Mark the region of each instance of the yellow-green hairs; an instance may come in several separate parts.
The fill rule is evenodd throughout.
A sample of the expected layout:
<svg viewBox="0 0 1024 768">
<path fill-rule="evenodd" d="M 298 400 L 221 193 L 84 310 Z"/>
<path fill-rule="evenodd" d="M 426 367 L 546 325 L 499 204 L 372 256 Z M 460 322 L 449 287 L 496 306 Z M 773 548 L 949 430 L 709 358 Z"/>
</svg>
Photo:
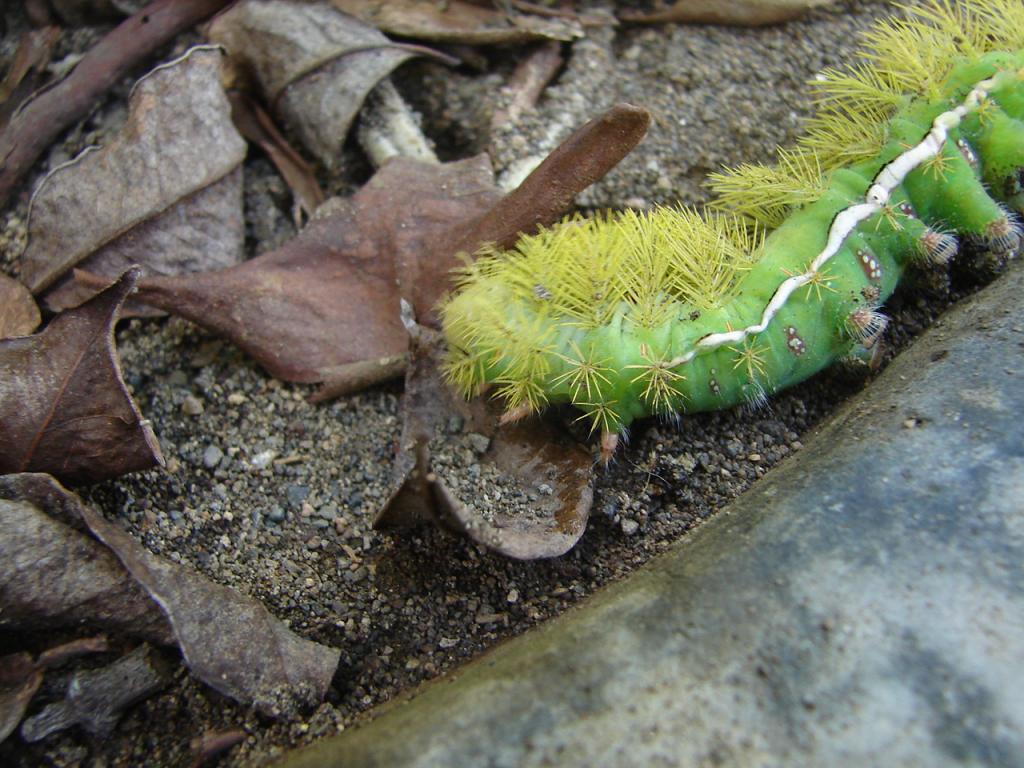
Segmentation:
<svg viewBox="0 0 1024 768">
<path fill-rule="evenodd" d="M 717 198 L 708 212 L 681 207 L 567 220 L 521 240 L 508 251 L 485 251 L 458 276 L 456 289 L 440 306 L 448 350 L 445 372 L 453 387 L 468 397 L 490 387 L 507 402 L 507 419 L 518 418 L 552 403 L 572 402 L 602 435 L 605 456 L 614 449 L 617 434 L 635 418 L 717 409 L 753 401 L 808 377 L 839 357 L 873 351 L 886 326 L 878 306 L 890 295 L 905 268 L 912 263 L 944 264 L 956 253 L 955 233 L 987 244 L 991 250 L 1012 256 L 1021 244 L 1017 218 L 1024 208 L 1024 6 L 1020 0 L 934 0 L 876 25 L 865 37 L 859 61 L 845 70 L 827 70 L 812 83 L 818 108 L 797 148 L 780 150 L 775 166 L 745 165 L 711 176 Z"/>
</svg>

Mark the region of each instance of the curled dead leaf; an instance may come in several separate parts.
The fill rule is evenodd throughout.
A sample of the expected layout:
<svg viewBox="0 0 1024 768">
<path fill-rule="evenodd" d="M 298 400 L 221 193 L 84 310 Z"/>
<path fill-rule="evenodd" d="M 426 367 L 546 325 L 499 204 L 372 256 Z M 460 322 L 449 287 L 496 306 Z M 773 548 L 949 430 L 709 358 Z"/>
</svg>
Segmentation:
<svg viewBox="0 0 1024 768">
<path fill-rule="evenodd" d="M 368 93 L 400 64 L 426 51 L 394 43 L 373 27 L 322 2 L 303 3 L 286 0 L 242 0 L 210 23 L 208 32 L 210 39 L 224 46 L 235 61 L 255 75 L 269 104 L 292 128 L 306 147 L 329 169 L 337 168 L 341 149 L 353 120 Z"/>
<path fill-rule="evenodd" d="M 480 398 L 467 404 L 458 400 L 440 378 L 438 339 L 432 330 L 407 319 L 414 331 L 403 408 L 403 430 L 394 467 L 392 491 L 373 521 L 378 528 L 406 527 L 431 520 L 454 528 L 507 556 L 524 559 L 558 556 L 569 550 L 583 534 L 592 502 L 592 463 L 590 454 L 549 423 L 536 418 L 498 430 L 499 410 Z M 457 264 L 457 254 L 474 254 L 485 242 L 508 248 L 519 235 L 553 223 L 571 205 L 576 195 L 615 166 L 644 136 L 651 116 L 644 110 L 621 103 L 579 128 L 546 158 L 517 189 L 501 198 L 480 217 L 451 228 L 435 248 L 430 270 L 421 270 L 417 262 L 399 265 L 403 295 L 414 297 L 415 306 L 409 305 L 410 314 L 433 323 L 433 306 L 448 286 L 449 269 Z M 485 515 L 473 502 L 481 488 L 494 490 L 485 508 L 499 510 Z M 450 422 L 464 425 L 460 430 L 447 429 Z"/>
<path fill-rule="evenodd" d="M 240 702 L 250 704 L 268 716 L 292 715 L 301 707 L 317 704 L 323 700 L 340 658 L 339 651 L 300 637 L 289 630 L 258 602 L 151 553 L 122 529 L 83 504 L 81 514 L 90 530 L 115 553 L 125 567 L 165 612 L 186 662 L 193 674 L 212 688 Z"/>
<path fill-rule="evenodd" d="M 431 521 L 456 530 L 506 556 L 526 560 L 560 556 L 575 545 L 584 532 L 592 501 L 592 460 L 590 454 L 550 421 L 534 419 L 499 429 L 500 407 L 481 400 L 466 402 L 454 395 L 443 380 L 437 364 L 442 346 L 436 332 L 419 327 L 413 347 L 413 363 L 407 372 L 402 431 L 391 494 L 373 521 L 376 528 L 402 528 Z"/>
<path fill-rule="evenodd" d="M 30 210 L 28 245 L 22 259 L 22 279 L 35 294 L 46 292 L 45 302 L 52 310 L 74 306 L 92 294 L 70 278 L 70 270 L 76 266 L 106 277 L 117 276 L 134 264 L 143 264 L 148 274 L 173 274 L 221 268 L 238 262 L 243 255 L 242 184 L 240 165 L 247 147 L 231 122 L 230 106 L 221 87 L 219 73 L 221 54 L 215 47 L 200 47 L 153 71 L 137 83 L 130 100 L 128 122 L 106 148 L 82 154 L 73 162 L 54 171 L 37 188 Z"/>
<path fill-rule="evenodd" d="M 46 474 L 21 474 L 0 477 L 0 558 L 4 565 L 0 572 L 0 602 L 4 606 L 0 626 L 8 630 L 39 630 L 88 626 L 166 644 L 174 643 L 170 626 L 158 607 L 106 548 L 85 533 L 78 510 L 80 503 L 76 496 L 69 494 Z"/>
<path fill-rule="evenodd" d="M 123 382 L 114 343 L 114 328 L 123 302 L 134 287 L 139 274 L 137 269 L 126 272 L 118 281 L 81 306 L 59 314 L 40 334 L 0 340 L 0 432 L 5 436 L 0 445 L 0 473 L 46 471 L 70 484 L 93 482 L 150 467 L 163 461 L 157 440 L 148 421 L 143 418 Z"/>
</svg>

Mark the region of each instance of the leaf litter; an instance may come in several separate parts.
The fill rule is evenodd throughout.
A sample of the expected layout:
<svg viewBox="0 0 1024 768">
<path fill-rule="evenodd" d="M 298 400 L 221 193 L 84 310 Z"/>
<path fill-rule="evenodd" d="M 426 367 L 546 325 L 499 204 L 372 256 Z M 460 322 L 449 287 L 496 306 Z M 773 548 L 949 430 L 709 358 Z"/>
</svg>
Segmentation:
<svg viewBox="0 0 1024 768">
<path fill-rule="evenodd" d="M 341 365 L 402 355 L 406 349 L 406 334 L 399 318 L 399 291 L 395 263 L 417 261 L 454 223 L 480 216 L 497 197 L 486 158 L 478 157 L 442 165 L 399 159 L 390 162 L 351 198 L 329 200 L 300 234 L 276 250 L 224 270 L 184 276 L 141 279 L 136 299 L 190 320 L 234 342 L 280 380 L 304 382 L 322 382 Z"/>
<path fill-rule="evenodd" d="M 5 275 L 0 274 L 0 339 L 31 334 L 40 325 L 41 317 L 38 307 L 30 292 L 19 282 Z"/>
<path fill-rule="evenodd" d="M 107 278 L 116 277 L 133 265 L 142 265 L 148 275 L 169 275 L 223 268 L 240 261 L 243 255 L 242 182 L 241 164 L 247 147 L 231 121 L 231 109 L 220 83 L 221 52 L 216 47 L 193 48 L 177 60 L 161 66 L 139 81 L 130 97 L 128 121 L 105 148 L 85 152 L 70 163 L 56 169 L 36 188 L 30 208 L 28 245 L 22 259 L 22 281 L 54 311 L 77 305 L 94 293 L 72 279 L 70 272 L 76 267 Z"/>
<path fill-rule="evenodd" d="M 532 13 L 512 12 L 509 4 L 500 4 L 492 8 L 482 4 L 457 0 L 441 3 L 425 0 L 331 0 L 334 6 L 390 34 L 437 43 L 472 45 L 513 45 L 543 39 L 565 42 L 583 37 L 585 33 L 580 18 L 573 13 L 542 15 Z"/>
<path fill-rule="evenodd" d="M 178 646 L 192 674 L 214 689 L 271 717 L 286 716 L 322 700 L 338 663 L 339 651 L 297 636 L 272 616 L 261 603 L 152 553 L 116 524 L 111 522 L 44 474 L 0 476 L 0 508 L 6 523 L 0 531 L 0 545 L 16 565 L 6 576 L 2 592 L 14 609 L 3 621 L 12 628 L 38 628 L 41 619 L 47 626 L 84 623 L 97 628 L 124 631 Z M 49 516 L 51 506 L 64 518 L 72 514 L 93 538 L 89 538 Z M 23 605 L 27 590 L 23 581 L 39 584 L 34 602 Z M 134 615 L 139 617 L 129 625 L 125 622 Z M 111 567 L 112 556 L 121 567 Z"/>
</svg>

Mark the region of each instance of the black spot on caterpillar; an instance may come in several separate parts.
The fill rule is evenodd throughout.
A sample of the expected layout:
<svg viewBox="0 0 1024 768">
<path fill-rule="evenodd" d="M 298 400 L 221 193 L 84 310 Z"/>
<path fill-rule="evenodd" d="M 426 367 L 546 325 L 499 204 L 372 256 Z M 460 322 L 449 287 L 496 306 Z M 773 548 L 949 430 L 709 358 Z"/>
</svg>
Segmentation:
<svg viewBox="0 0 1024 768">
<path fill-rule="evenodd" d="M 1024 208 L 1024 6 L 1017 0 L 935 1 L 907 9 L 907 18 L 884 20 L 867 34 L 861 62 L 845 71 L 828 70 L 814 83 L 820 107 L 795 149 L 780 149 L 775 166 L 744 165 L 711 177 L 718 197 L 707 212 L 681 207 L 568 220 L 521 240 L 509 251 L 484 253 L 459 276 L 457 291 L 442 304 L 449 381 L 468 397 L 491 385 L 507 403 L 509 419 L 539 410 L 548 403 L 571 402 L 603 435 L 603 452 L 614 450 L 615 436 L 635 418 L 719 409 L 744 402 L 753 403 L 806 378 L 843 356 L 873 354 L 887 324 L 879 309 L 908 267 L 946 264 L 957 251 L 957 236 L 985 243 L 993 251 L 1013 255 L 1021 245 L 1017 216 Z"/>
</svg>

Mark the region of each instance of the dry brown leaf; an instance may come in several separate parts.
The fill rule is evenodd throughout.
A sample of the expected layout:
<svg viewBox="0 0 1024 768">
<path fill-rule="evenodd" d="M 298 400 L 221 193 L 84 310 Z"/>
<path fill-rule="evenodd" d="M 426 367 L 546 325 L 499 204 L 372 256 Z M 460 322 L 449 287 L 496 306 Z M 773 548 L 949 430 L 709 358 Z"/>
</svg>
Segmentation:
<svg viewBox="0 0 1024 768">
<path fill-rule="evenodd" d="M 19 282 L 5 275 L 0 274 L 0 339 L 31 334 L 39 325 L 41 318 L 39 310 L 30 292 Z"/>
<path fill-rule="evenodd" d="M 142 280 L 138 299 L 184 317 L 235 342 L 277 378 L 303 382 L 319 382 L 349 363 L 404 355 L 407 337 L 399 318 L 399 297 L 394 264 L 423 257 L 454 223 L 479 217 L 498 197 L 487 158 L 482 156 L 444 165 L 397 159 L 387 164 L 352 199 L 329 201 L 302 233 L 280 249 L 226 270 L 206 274 Z"/>
<path fill-rule="evenodd" d="M 571 41 L 584 35 L 583 27 L 576 18 L 561 16 L 544 16 L 522 13 L 507 13 L 497 8 L 456 0 L 441 3 L 433 0 L 331 0 L 334 6 L 389 34 L 439 43 L 482 45 L 515 44 L 540 39 Z"/>
<path fill-rule="evenodd" d="M 240 133 L 249 141 L 259 146 L 269 158 L 289 187 L 297 204 L 309 218 L 326 198 L 320 187 L 312 168 L 288 143 L 278 130 L 271 119 L 258 103 L 240 91 L 231 91 L 228 95 L 232 108 L 232 118 Z"/>
<path fill-rule="evenodd" d="M 118 525 L 107 520 L 45 474 L 25 474 L 0 478 L 0 511 L 5 523 L 0 529 L 0 562 L 12 562 L 19 543 L 41 556 L 23 555 L 21 570 L 0 571 L 0 595 L 8 618 L 8 606 L 14 606 L 16 622 L 32 621 L 33 615 L 25 593 L 28 577 L 60 594 L 76 594 L 65 583 L 88 591 L 89 583 L 76 583 L 89 568 L 96 572 L 96 589 L 106 585 L 111 601 L 83 600 L 83 608 L 68 607 L 59 618 L 104 625 L 136 635 L 146 634 L 158 642 L 178 645 L 192 673 L 209 686 L 268 715 L 292 714 L 300 707 L 319 703 L 326 693 L 339 659 L 339 651 L 298 637 L 274 618 L 260 603 L 149 552 Z M 59 521 L 65 521 L 89 531 L 103 546 Z M 128 626 L 129 614 L 142 617 Z M 72 576 L 62 581 L 54 578 L 66 572 Z"/>
<path fill-rule="evenodd" d="M 128 121 L 108 147 L 87 153 L 48 176 L 37 189 L 30 208 L 29 242 L 23 257 L 22 279 L 36 295 L 46 291 L 45 303 L 54 310 L 76 305 L 92 294 L 70 278 L 70 269 L 77 267 L 108 277 L 117 276 L 136 263 L 144 266 L 147 274 L 178 274 L 226 267 L 242 259 L 244 242 L 241 165 L 247 146 L 231 122 L 230 107 L 220 84 L 220 53 L 216 48 L 195 48 L 176 61 L 159 67 L 137 83 L 130 100 Z"/>
<path fill-rule="evenodd" d="M 302 707 L 318 704 L 323 700 L 338 664 L 341 652 L 295 635 L 275 618 L 257 601 L 207 579 L 179 565 L 154 555 L 118 526 L 108 521 L 89 507 L 82 505 L 81 516 L 93 533 L 116 554 L 122 563 L 166 613 L 187 664 L 194 675 L 212 688 L 269 716 L 293 715 Z"/>
<path fill-rule="evenodd" d="M 287 0 L 243 0 L 214 19 L 208 30 L 210 39 L 224 46 L 234 61 L 255 74 L 269 105 L 280 114 L 312 154 L 329 169 L 336 168 L 341 158 L 341 149 L 353 120 L 367 95 L 381 80 L 402 63 L 423 52 L 390 41 L 376 29 L 323 3 L 304 3 Z"/>
<path fill-rule="evenodd" d="M 584 532 L 592 501 L 592 463 L 591 454 L 549 421 L 537 419 L 499 428 L 500 406 L 480 399 L 467 403 L 454 395 L 442 379 L 437 363 L 441 347 L 437 334 L 420 326 L 415 332 L 413 363 L 408 370 L 403 408 L 403 426 L 391 495 L 375 518 L 374 526 L 381 529 L 410 527 L 430 520 L 454 529 L 506 556 L 527 560 L 559 556 L 573 547 Z"/>
<path fill-rule="evenodd" d="M 633 23 L 701 23 L 746 26 L 759 26 L 780 23 L 799 17 L 812 8 L 830 4 L 834 0 L 679 0 L 666 8 L 649 12 L 625 9 L 617 13 L 621 20 Z"/>
<path fill-rule="evenodd" d="M 0 560 L 5 565 L 0 571 L 0 602 L 3 606 L 0 627 L 9 630 L 42 630 L 56 628 L 92 627 L 166 644 L 174 644 L 171 628 L 159 608 L 105 547 L 74 526 L 84 529 L 78 510 L 81 503 L 46 474 L 21 474 L 0 477 Z"/>
<path fill-rule="evenodd" d="M 70 484 L 92 482 L 151 467 L 163 461 L 156 437 L 131 398 L 122 379 L 112 334 L 121 306 L 138 278 L 138 270 L 130 270 L 111 286 L 81 306 L 58 315 L 44 330 L 36 335 L 0 340 L 0 433 L 5 437 L 0 444 L 0 473 L 47 472 Z"/>
<path fill-rule="evenodd" d="M 32 99 L 19 110 L 0 134 L 0 205 L 5 204 L 23 177 L 60 134 L 95 108 L 98 100 L 112 86 L 130 73 L 175 35 L 222 7 L 229 0 L 154 0 L 141 11 L 117 26 L 88 51 L 64 80 Z M 26 12 L 33 18 L 47 17 L 33 0 L 26 0 Z"/>
<path fill-rule="evenodd" d="M 431 520 L 445 524 L 510 557 L 529 559 L 558 556 L 572 547 L 584 532 L 592 501 L 590 455 L 552 425 L 538 418 L 498 430 L 499 407 L 480 398 L 470 403 L 457 402 L 438 374 L 436 340 L 430 330 L 408 318 L 414 334 L 403 408 L 403 430 L 393 474 L 392 494 L 374 519 L 378 528 L 405 527 Z M 434 323 L 433 306 L 448 285 L 448 269 L 456 264 L 456 254 L 475 253 L 485 242 L 508 248 L 521 234 L 555 222 L 583 189 L 602 177 L 644 137 L 651 116 L 644 110 L 620 103 L 582 126 L 548 156 L 524 182 L 478 218 L 451 229 L 438 245 L 426 271 L 415 262 L 398 267 L 404 296 L 413 297 L 412 315 Z M 500 511 L 485 517 L 473 502 L 482 489 L 498 489 L 487 506 Z M 453 416 L 465 426 L 457 432 L 442 433 Z"/>
<path fill-rule="evenodd" d="M 37 667 L 29 653 L 16 653 L 0 657 L 0 742 L 4 741 L 19 724 L 32 698 L 43 681 L 43 670 Z"/>
</svg>

